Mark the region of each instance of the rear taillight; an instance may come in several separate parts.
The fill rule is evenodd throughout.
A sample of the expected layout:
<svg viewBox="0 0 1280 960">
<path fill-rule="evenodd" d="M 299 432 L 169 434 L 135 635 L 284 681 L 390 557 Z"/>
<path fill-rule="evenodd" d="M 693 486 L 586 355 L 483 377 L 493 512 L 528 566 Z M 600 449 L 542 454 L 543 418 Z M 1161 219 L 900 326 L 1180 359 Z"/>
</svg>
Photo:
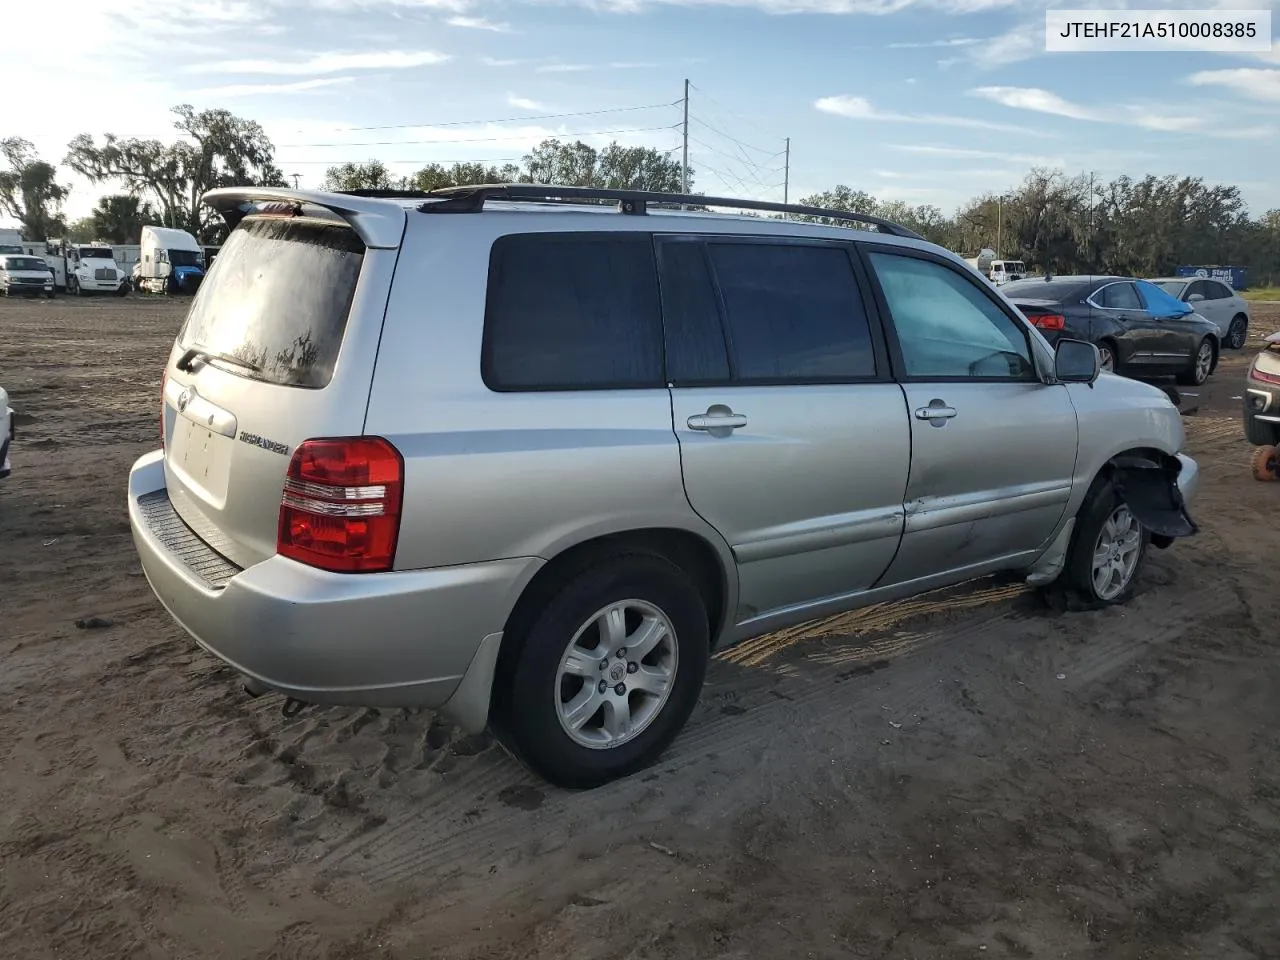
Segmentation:
<svg viewBox="0 0 1280 960">
<path fill-rule="evenodd" d="M 1255 359 L 1248 374 L 1250 378 L 1263 382 L 1275 384 L 1280 384 L 1280 375 L 1269 373 L 1259 369 L 1257 359 Z"/>
<path fill-rule="evenodd" d="M 1044 314 L 1040 315 L 1033 315 L 1029 317 L 1034 326 L 1046 330 L 1062 331 L 1065 327 L 1065 316 L 1057 314 Z"/>
<path fill-rule="evenodd" d="M 279 515 L 277 553 L 302 563 L 334 572 L 385 572 L 393 567 L 398 536 L 403 489 L 403 459 L 389 441 L 376 437 L 305 440 L 294 452 L 287 472 Z"/>
<path fill-rule="evenodd" d="M 165 396 L 165 392 L 167 385 L 167 371 L 163 371 L 162 376 L 161 392 L 162 398 L 160 417 L 160 437 L 163 447 L 165 440 L 165 425 L 166 413 L 165 409 L 166 403 Z"/>
</svg>

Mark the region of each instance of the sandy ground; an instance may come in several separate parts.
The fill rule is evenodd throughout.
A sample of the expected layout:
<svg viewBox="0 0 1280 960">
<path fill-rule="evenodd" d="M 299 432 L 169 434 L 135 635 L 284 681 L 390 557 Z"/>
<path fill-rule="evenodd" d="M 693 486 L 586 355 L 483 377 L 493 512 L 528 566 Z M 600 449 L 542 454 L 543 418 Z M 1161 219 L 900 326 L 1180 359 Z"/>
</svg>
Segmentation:
<svg viewBox="0 0 1280 960">
<path fill-rule="evenodd" d="M 181 302 L 111 299 L 0 304 L 0 376 L 20 414 L 14 477 L 0 485 L 0 956 L 20 958 L 339 958 L 1182 957 L 1280 956 L 1280 675 L 1277 486 L 1253 482 L 1236 413 L 1247 352 L 1227 359 L 1185 423 L 1206 480 L 1196 511 L 1203 534 L 1155 556 L 1131 606 L 1103 612 L 1051 614 L 1020 586 L 988 582 L 764 637 L 718 657 L 691 725 L 657 767 L 587 795 L 547 789 L 485 737 L 465 738 L 430 714 L 313 708 L 287 720 L 278 698 L 246 699 L 229 671 L 198 650 L 154 602 L 133 555 L 124 506 L 124 480 L 132 459 L 156 445 L 160 366 L 180 319 Z M 1258 308 L 1257 333 L 1280 327 L 1280 307 Z M 93 630 L 75 624 L 92 615 L 109 622 Z"/>
</svg>

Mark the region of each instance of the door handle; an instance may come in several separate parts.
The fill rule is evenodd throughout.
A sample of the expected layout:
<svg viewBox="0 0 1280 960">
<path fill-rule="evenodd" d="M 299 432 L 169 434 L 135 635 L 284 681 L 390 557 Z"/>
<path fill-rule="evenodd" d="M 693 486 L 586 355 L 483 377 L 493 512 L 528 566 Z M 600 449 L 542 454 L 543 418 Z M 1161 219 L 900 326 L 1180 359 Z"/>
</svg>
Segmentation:
<svg viewBox="0 0 1280 960">
<path fill-rule="evenodd" d="M 687 424 L 690 430 L 707 431 L 717 429 L 735 429 L 746 426 L 748 421 L 746 415 L 736 414 L 724 414 L 720 415 L 696 415 L 688 417 Z"/>
<path fill-rule="evenodd" d="M 956 409 L 942 404 L 936 401 L 929 406 L 917 408 L 914 413 L 917 419 L 928 421 L 940 421 L 954 418 L 957 414 Z"/>
</svg>

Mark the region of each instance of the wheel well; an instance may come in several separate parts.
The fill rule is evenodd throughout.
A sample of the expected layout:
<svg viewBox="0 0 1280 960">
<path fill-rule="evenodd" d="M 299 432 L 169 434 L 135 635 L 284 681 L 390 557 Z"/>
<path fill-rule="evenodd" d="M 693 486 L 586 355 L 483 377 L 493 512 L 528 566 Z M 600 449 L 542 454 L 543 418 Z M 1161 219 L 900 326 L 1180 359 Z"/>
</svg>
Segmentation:
<svg viewBox="0 0 1280 960">
<path fill-rule="evenodd" d="M 626 553 L 645 553 L 659 556 L 681 568 L 693 581 L 705 603 L 708 617 L 709 636 L 714 640 L 724 620 L 724 607 L 727 590 L 726 573 L 714 548 L 701 537 L 689 531 L 671 528 L 649 528 L 612 534 L 578 543 L 551 558 L 537 573 L 523 591 L 507 620 L 497 666 L 494 705 L 498 705 L 512 674 L 524 633 L 540 610 L 571 579 L 597 563 Z"/>
</svg>

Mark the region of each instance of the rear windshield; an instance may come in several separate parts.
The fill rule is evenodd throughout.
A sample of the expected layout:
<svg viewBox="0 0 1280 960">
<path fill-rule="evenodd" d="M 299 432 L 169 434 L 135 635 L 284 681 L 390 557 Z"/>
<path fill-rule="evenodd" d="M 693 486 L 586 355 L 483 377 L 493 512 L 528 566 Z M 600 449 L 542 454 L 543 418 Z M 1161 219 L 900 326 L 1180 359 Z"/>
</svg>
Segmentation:
<svg viewBox="0 0 1280 960">
<path fill-rule="evenodd" d="M 1024 279 L 1007 284 L 1000 289 L 1011 300 L 1044 300 L 1052 302 L 1063 302 L 1076 297 L 1082 297 L 1085 285 L 1078 280 L 1057 282 L 1040 279 Z"/>
<path fill-rule="evenodd" d="M 274 384 L 322 389 L 332 377 L 363 261 L 364 246 L 352 230 L 344 225 L 298 218 L 263 218 L 246 218 L 221 247 L 217 261 L 196 294 L 179 337 L 180 345 L 230 357 L 249 366 L 226 365 L 227 370 Z"/>
</svg>

